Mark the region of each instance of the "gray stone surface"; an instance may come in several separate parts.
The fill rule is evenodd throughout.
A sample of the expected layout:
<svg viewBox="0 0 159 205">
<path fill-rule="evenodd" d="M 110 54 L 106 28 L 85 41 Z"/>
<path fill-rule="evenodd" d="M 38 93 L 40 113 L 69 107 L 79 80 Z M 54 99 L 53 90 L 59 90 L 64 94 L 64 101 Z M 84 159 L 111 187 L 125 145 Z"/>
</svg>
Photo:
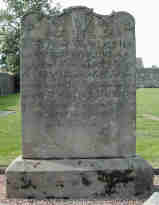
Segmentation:
<svg viewBox="0 0 159 205">
<path fill-rule="evenodd" d="M 26 15 L 23 20 L 21 86 L 22 95 L 23 159 L 19 158 L 10 165 L 6 172 L 7 180 L 7 197 L 22 198 L 94 198 L 100 197 L 115 198 L 129 198 L 151 192 L 152 186 L 152 169 L 146 161 L 136 156 L 136 138 L 135 134 L 136 106 L 136 85 L 135 78 L 136 74 L 135 37 L 135 25 L 133 17 L 125 12 L 113 13 L 109 16 L 104 16 L 93 13 L 90 9 L 83 7 L 66 9 L 62 15 L 53 18 L 34 13 Z"/>
<path fill-rule="evenodd" d="M 158 205 L 159 203 L 159 193 L 158 192 L 154 192 L 152 195 L 143 205 Z"/>
<path fill-rule="evenodd" d="M 117 199 L 132 199 L 140 196 L 140 198 L 147 196 L 152 188 L 152 170 L 146 161 L 138 157 L 123 159 L 76 159 L 54 160 L 30 160 L 19 157 L 7 168 L 7 193 L 10 198 L 35 198 L 39 199 L 50 198 L 63 198 L 67 199 L 72 198 L 104 198 L 102 197 Z"/>
<path fill-rule="evenodd" d="M 136 99 L 135 70 L 136 57 L 135 56 L 135 28 L 133 16 L 125 12 L 118 12 L 108 16 L 104 16 L 93 13 L 93 11 L 85 7 L 69 8 L 61 15 L 56 18 L 49 18 L 45 16 L 39 16 L 35 14 L 26 15 L 24 19 L 22 45 L 22 71 L 21 75 L 22 79 L 22 90 L 23 146 L 23 154 L 24 158 L 44 159 L 55 158 L 73 158 L 104 157 L 135 156 L 136 138 L 135 139 Z"/>
</svg>

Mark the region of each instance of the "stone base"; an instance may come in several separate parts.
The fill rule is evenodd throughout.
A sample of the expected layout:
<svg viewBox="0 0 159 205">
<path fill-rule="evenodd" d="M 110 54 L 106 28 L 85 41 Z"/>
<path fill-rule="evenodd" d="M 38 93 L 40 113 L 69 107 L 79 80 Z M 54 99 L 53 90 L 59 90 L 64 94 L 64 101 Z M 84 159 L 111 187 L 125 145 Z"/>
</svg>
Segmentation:
<svg viewBox="0 0 159 205">
<path fill-rule="evenodd" d="M 145 194 L 150 194 L 152 190 L 153 178 L 153 173 L 152 168 L 146 161 L 139 157 L 114 159 L 75 159 L 53 160 L 29 160 L 18 157 L 8 168 L 6 171 L 7 183 L 7 196 L 10 198 L 27 198 L 48 199 L 52 198 L 57 199 L 61 198 L 62 199 L 97 198 L 130 199 L 139 196 L 145 196 Z"/>
</svg>

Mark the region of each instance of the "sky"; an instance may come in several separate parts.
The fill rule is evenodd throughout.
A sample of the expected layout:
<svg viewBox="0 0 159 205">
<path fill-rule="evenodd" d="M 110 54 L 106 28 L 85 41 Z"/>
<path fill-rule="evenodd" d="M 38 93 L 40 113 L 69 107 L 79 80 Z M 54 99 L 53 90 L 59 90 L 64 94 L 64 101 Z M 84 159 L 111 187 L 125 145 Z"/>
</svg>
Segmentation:
<svg viewBox="0 0 159 205">
<path fill-rule="evenodd" d="M 158 24 L 159 18 L 159 1 L 157 0 L 150 0 L 152 1 L 146 0 L 54 0 L 54 2 L 57 2 L 61 4 L 62 8 L 66 8 L 72 6 L 78 6 L 80 5 L 89 7 L 94 9 L 94 12 L 105 15 L 109 15 L 113 11 L 126 11 L 133 15 L 136 21 L 136 56 L 142 58 L 145 67 L 150 67 L 153 65 L 155 65 L 159 67 L 159 51 L 158 53 L 159 47 L 159 22 Z M 2 0 L 0 0 L 0 5 L 1 9 L 3 7 Z"/>
</svg>

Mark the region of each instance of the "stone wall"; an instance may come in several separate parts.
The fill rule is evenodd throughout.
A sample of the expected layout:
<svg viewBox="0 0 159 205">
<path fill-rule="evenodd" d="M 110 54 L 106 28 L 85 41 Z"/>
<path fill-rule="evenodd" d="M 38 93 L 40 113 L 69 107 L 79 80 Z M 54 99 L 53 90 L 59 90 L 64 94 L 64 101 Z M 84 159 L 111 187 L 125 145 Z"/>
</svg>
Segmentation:
<svg viewBox="0 0 159 205">
<path fill-rule="evenodd" d="M 8 73 L 6 73 L 0 72 L 0 96 L 2 96 L 10 94 L 15 92 L 14 83 L 15 85 L 14 80 L 14 75 L 12 75 Z"/>
<path fill-rule="evenodd" d="M 139 88 L 159 88 L 159 69 L 157 68 L 139 68 L 141 69 L 137 69 L 136 78 L 136 87 Z"/>
</svg>

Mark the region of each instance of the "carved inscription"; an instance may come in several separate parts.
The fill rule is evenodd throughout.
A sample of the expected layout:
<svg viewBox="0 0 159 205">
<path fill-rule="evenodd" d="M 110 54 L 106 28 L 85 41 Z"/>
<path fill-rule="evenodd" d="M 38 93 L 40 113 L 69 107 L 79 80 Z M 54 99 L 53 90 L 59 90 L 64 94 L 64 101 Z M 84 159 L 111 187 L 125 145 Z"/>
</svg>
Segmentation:
<svg viewBox="0 0 159 205">
<path fill-rule="evenodd" d="M 25 17 L 24 36 L 22 54 L 22 104 L 24 128 L 23 130 L 24 140 L 24 156 L 37 158 L 84 157 L 100 157 L 129 156 L 134 155 L 135 149 L 135 141 L 134 128 L 136 107 L 135 106 L 136 91 L 134 66 L 136 61 L 135 53 L 134 20 L 132 16 L 123 12 L 118 12 L 109 16 L 104 16 L 93 13 L 93 11 L 87 8 L 80 7 L 66 10 L 63 14 L 54 18 L 40 17 L 31 14 Z M 124 151 L 122 146 L 125 139 L 128 148 Z"/>
</svg>

